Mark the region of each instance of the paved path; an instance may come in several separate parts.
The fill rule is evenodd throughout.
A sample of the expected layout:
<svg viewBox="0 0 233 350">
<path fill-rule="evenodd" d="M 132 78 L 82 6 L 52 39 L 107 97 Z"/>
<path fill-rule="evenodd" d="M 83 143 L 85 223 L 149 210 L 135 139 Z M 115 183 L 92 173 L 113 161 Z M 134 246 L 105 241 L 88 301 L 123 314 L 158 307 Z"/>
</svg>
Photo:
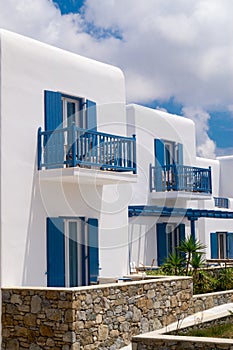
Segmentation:
<svg viewBox="0 0 233 350">
<path fill-rule="evenodd" d="M 233 312 L 233 303 L 229 303 L 221 305 L 199 312 L 185 318 L 181 321 L 179 323 L 175 322 L 166 327 L 163 328 L 152 332 L 142 334 L 145 335 L 149 335 L 151 336 L 165 333 L 178 329 L 186 328 L 187 327 L 195 324 L 209 321 L 223 317 L 228 315 L 230 314 L 229 310 Z M 126 346 L 120 350 L 131 350 L 131 345 Z"/>
</svg>

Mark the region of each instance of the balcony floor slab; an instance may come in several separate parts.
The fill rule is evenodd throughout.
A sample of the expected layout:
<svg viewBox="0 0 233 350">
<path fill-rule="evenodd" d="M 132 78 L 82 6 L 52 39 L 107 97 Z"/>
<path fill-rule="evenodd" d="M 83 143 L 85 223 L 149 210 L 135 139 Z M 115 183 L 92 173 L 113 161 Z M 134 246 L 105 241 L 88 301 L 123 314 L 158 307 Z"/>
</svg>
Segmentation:
<svg viewBox="0 0 233 350">
<path fill-rule="evenodd" d="M 48 169 L 44 170 L 40 170 L 39 173 L 40 180 L 44 181 L 48 181 L 70 183 L 91 184 L 100 185 L 110 185 L 122 183 L 135 183 L 137 180 L 137 175 L 127 172 L 118 172 L 101 170 L 97 169 L 89 168 L 76 167 L 74 168 Z"/>
<path fill-rule="evenodd" d="M 187 191 L 166 191 L 162 192 L 151 192 L 150 196 L 152 200 L 153 199 L 164 199 L 162 200 L 169 199 L 175 199 L 180 198 L 178 199 L 193 200 L 210 200 L 212 197 L 212 195 L 208 193 L 189 192 Z"/>
</svg>

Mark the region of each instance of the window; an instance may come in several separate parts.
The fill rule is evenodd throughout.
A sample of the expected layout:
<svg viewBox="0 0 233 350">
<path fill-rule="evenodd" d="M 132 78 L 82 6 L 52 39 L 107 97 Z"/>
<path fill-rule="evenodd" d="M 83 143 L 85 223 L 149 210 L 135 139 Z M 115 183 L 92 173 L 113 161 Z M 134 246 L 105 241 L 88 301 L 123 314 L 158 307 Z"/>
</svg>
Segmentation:
<svg viewBox="0 0 233 350">
<path fill-rule="evenodd" d="M 211 252 L 211 259 L 233 259 L 233 233 L 229 232 L 213 232 L 210 234 Z"/>
<path fill-rule="evenodd" d="M 226 233 L 218 233 L 218 255 L 219 259 L 225 259 L 227 256 L 227 250 L 226 248 L 227 244 L 226 240 L 227 242 L 227 237 Z"/>
<path fill-rule="evenodd" d="M 167 244 L 167 249 L 168 255 L 171 254 L 175 253 L 176 251 L 177 246 L 179 245 L 182 239 L 181 238 L 180 225 L 176 227 L 176 225 L 174 224 L 167 224 L 166 226 L 166 230 L 167 236 L 166 234 Z"/>
<path fill-rule="evenodd" d="M 74 122 L 76 126 L 80 127 L 80 128 L 96 130 L 97 128 L 96 103 L 93 101 L 81 97 L 71 96 L 54 91 L 46 91 L 44 96 L 45 110 L 45 130 L 47 131 L 69 126 Z"/>
<path fill-rule="evenodd" d="M 87 285 L 97 282 L 98 278 L 99 268 L 98 230 L 98 220 L 81 218 L 67 219 L 58 217 L 56 218 L 47 218 L 47 282 L 48 286 L 57 287 L 71 287 Z"/>
<path fill-rule="evenodd" d="M 86 114 L 86 110 L 87 109 L 83 108 L 86 104 L 85 105 L 85 100 L 80 98 L 62 97 L 63 113 L 63 127 L 71 126 L 73 123 L 77 126 L 81 128 L 86 129 L 87 127 Z"/>
<path fill-rule="evenodd" d="M 77 286 L 86 285 L 88 280 L 88 272 L 89 268 L 88 263 L 88 240 L 86 226 L 84 220 L 80 219 L 81 220 L 66 220 L 65 223 L 65 277 L 66 275 L 65 282 L 66 287 L 72 287 Z"/>
<path fill-rule="evenodd" d="M 161 191 L 175 189 L 176 184 L 175 181 L 174 172 L 175 166 L 179 165 L 183 165 L 183 145 L 172 141 L 163 140 L 159 139 L 155 139 L 154 142 L 155 166 L 156 171 L 155 180 L 155 185 L 156 191 Z"/>
</svg>

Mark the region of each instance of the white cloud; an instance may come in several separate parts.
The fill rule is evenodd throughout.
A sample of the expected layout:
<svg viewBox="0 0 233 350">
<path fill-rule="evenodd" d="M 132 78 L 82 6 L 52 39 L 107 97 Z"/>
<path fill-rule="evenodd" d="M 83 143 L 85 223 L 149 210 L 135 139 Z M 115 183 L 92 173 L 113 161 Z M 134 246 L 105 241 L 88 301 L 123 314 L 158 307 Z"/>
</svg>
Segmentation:
<svg viewBox="0 0 233 350">
<path fill-rule="evenodd" d="M 232 110 L 233 72 L 233 27 L 232 22 L 233 0 L 220 0 L 148 0 L 144 1 L 126 0 L 86 0 L 81 14 L 71 14 L 63 16 L 51 0 L 0 0 L 0 27 L 8 29 L 104 62 L 116 65 L 122 68 L 126 77 L 126 84 L 127 98 L 129 102 L 149 103 L 156 99 L 166 100 L 172 97 L 179 103 L 186 106 L 198 106 L 203 113 L 199 113 L 198 123 L 208 124 L 203 114 L 205 110 L 217 109 L 219 105 Z M 198 150 L 200 154 L 214 154 L 214 145 L 208 138 L 208 128 L 205 128 L 205 140 L 200 143 L 205 146 Z M 198 127 L 198 139 L 202 139 L 203 134 Z"/>
<path fill-rule="evenodd" d="M 213 158 L 213 160 L 216 156 L 216 146 L 213 140 L 212 141 L 208 135 L 208 132 L 209 128 L 208 124 L 210 117 L 208 113 L 203 110 L 199 108 L 188 107 L 184 107 L 182 110 L 184 116 L 185 116 L 193 120 L 195 124 L 196 128 L 196 135 L 197 151 L 197 155 L 201 157 L 208 158 Z"/>
</svg>

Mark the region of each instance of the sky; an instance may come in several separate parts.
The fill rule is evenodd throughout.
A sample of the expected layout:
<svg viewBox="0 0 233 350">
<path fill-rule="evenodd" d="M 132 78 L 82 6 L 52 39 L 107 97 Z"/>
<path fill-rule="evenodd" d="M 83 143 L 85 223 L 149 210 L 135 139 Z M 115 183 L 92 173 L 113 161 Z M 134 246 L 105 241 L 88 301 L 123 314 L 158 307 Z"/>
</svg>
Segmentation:
<svg viewBox="0 0 233 350">
<path fill-rule="evenodd" d="M 91 58 L 120 67 L 125 74 L 127 102 L 137 103 L 154 108 L 159 108 L 193 119 L 196 124 L 197 150 L 199 156 L 214 158 L 220 155 L 233 155 L 233 24 L 232 20 L 233 6 L 233 0 L 87 0 L 0 0 L 0 27 Z"/>
</svg>

